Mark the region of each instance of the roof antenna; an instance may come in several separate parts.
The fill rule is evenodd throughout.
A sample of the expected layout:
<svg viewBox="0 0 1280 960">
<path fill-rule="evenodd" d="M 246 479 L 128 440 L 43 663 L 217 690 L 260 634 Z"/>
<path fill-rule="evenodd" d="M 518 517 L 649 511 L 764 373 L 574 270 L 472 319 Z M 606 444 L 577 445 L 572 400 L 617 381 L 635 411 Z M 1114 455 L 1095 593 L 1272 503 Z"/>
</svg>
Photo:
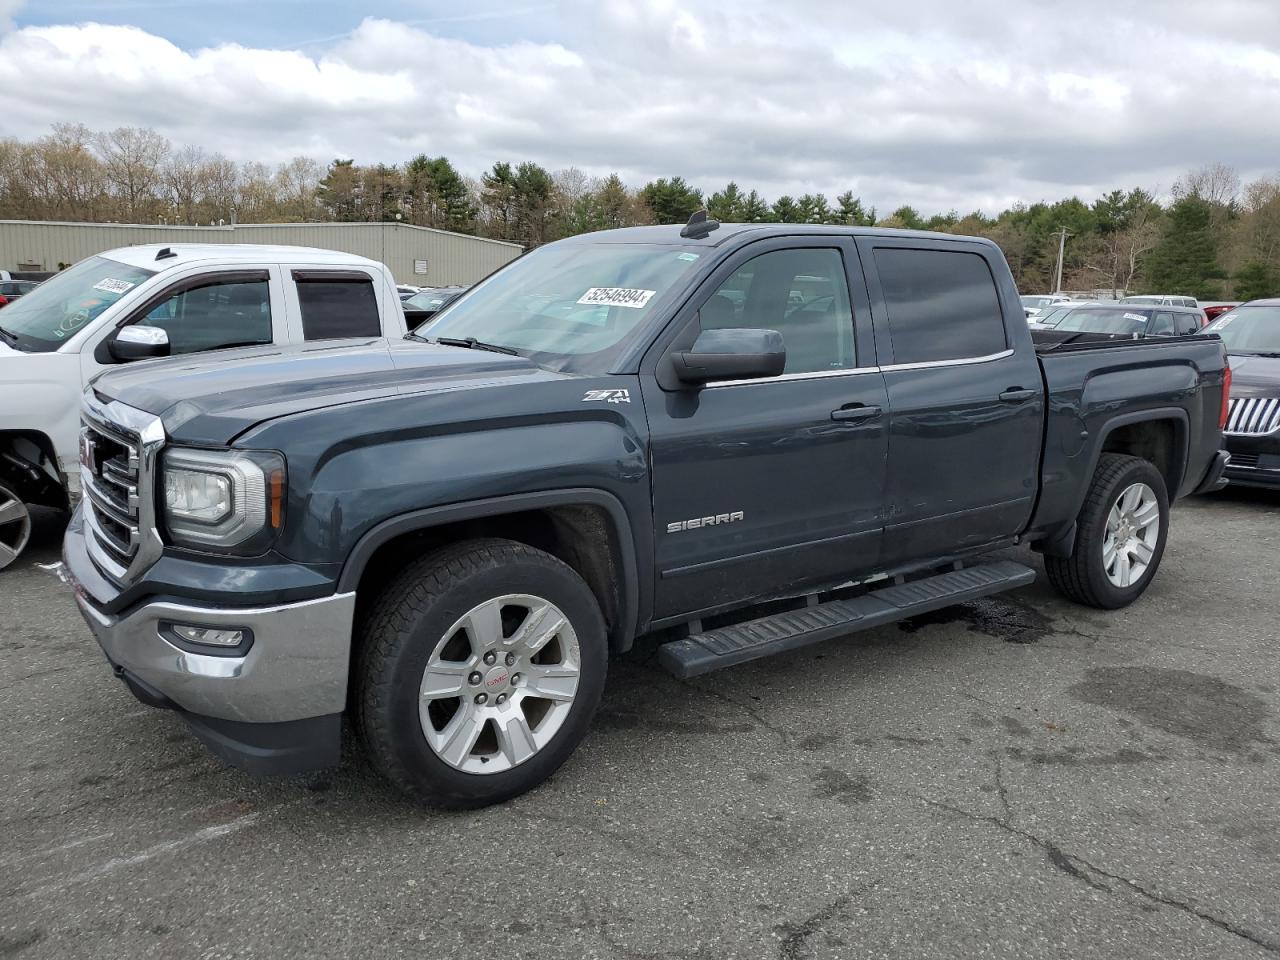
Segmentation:
<svg viewBox="0 0 1280 960">
<path fill-rule="evenodd" d="M 165 259 L 174 258 L 178 256 L 170 247 L 166 247 L 159 250 L 154 260 L 159 261 Z"/>
<path fill-rule="evenodd" d="M 700 208 L 691 215 L 687 223 L 680 231 L 680 237 L 688 239 L 704 239 L 713 231 L 722 226 L 718 220 L 710 219 L 705 208 Z"/>
</svg>

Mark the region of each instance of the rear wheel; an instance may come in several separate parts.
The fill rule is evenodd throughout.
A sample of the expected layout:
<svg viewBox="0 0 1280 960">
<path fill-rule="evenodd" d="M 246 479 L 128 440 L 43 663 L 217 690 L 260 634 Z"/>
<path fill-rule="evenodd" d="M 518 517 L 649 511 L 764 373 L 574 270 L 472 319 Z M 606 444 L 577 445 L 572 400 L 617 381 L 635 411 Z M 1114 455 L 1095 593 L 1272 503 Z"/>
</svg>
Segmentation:
<svg viewBox="0 0 1280 960">
<path fill-rule="evenodd" d="M 376 769 L 405 791 L 443 806 L 474 807 L 499 802 L 529 790 L 554 772 L 569 756 L 585 734 L 603 690 L 608 652 L 604 624 L 593 594 L 577 573 L 558 559 L 522 544 L 497 539 L 448 546 L 411 565 L 383 592 L 364 628 L 358 672 L 358 724 Z"/>
<path fill-rule="evenodd" d="M 0 484 L 0 569 L 4 569 L 15 561 L 25 549 L 29 541 L 31 532 L 31 517 L 29 507 L 10 487 Z"/>
<path fill-rule="evenodd" d="M 1067 558 L 1045 557 L 1045 566 L 1050 582 L 1060 593 L 1077 603 L 1111 610 L 1130 604 L 1144 592 L 1159 567 L 1167 540 L 1169 504 L 1163 476 L 1150 462 L 1127 455 L 1102 454 L 1077 522 L 1077 534 L 1072 554 Z"/>
</svg>

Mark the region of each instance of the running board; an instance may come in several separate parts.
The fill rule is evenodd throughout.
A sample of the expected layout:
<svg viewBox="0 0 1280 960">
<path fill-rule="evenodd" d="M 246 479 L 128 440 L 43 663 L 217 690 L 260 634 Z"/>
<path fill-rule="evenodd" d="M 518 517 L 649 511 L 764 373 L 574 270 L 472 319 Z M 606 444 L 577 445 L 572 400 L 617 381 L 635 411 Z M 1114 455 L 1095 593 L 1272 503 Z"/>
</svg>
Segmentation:
<svg viewBox="0 0 1280 960">
<path fill-rule="evenodd" d="M 848 600 L 835 600 L 689 636 L 659 647 L 659 663 L 669 672 L 682 680 L 777 653 L 784 652 L 1032 583 L 1036 577 L 1034 569 L 1013 561 L 999 561 L 951 571 L 923 579 L 882 588 Z"/>
</svg>

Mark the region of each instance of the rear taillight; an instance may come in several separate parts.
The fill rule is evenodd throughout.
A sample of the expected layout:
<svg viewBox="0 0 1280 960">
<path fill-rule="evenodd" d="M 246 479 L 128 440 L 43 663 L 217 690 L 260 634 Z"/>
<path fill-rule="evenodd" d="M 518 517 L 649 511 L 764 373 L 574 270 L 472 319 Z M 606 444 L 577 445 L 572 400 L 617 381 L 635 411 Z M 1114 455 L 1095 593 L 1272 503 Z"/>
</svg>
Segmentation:
<svg viewBox="0 0 1280 960">
<path fill-rule="evenodd" d="M 4 306 L 8 303 L 8 299 L 4 296 L 0 294 L 0 306 Z"/>
<path fill-rule="evenodd" d="M 1220 416 L 1220 420 L 1219 424 L 1220 430 L 1225 429 L 1228 420 L 1230 399 L 1230 391 L 1232 380 L 1232 371 L 1228 361 L 1224 367 Z"/>
</svg>

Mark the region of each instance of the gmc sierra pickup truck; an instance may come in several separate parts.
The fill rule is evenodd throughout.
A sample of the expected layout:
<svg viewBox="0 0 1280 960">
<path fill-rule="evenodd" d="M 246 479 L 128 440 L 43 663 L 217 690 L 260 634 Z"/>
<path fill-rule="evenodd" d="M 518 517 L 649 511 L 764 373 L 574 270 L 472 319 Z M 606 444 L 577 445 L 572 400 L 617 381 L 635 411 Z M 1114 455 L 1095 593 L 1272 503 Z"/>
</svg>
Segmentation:
<svg viewBox="0 0 1280 960">
<path fill-rule="evenodd" d="M 688 225 L 599 232 L 547 245 L 500 270 L 407 340 L 311 349 L 284 347 L 221 363 L 211 357 L 118 369 L 99 377 L 83 396 L 83 502 L 65 535 L 65 563 L 82 612 L 115 671 L 144 703 L 176 710 L 215 753 L 251 771 L 289 774 L 338 762 L 341 718 L 349 713 L 376 768 L 406 792 L 445 806 L 499 802 L 537 785 L 565 761 L 585 734 L 602 694 L 609 657 L 645 634 L 660 641 L 659 662 L 686 678 L 1031 582 L 1032 567 L 983 555 L 1022 542 L 1041 550 L 1050 581 L 1071 600 L 1106 609 L 1134 602 L 1157 574 L 1173 499 L 1221 485 L 1227 371 L 1221 341 L 1205 336 L 1034 348 L 1012 277 L 998 248 L 987 240 L 887 230 L 720 224 L 696 217 Z"/>
</svg>

